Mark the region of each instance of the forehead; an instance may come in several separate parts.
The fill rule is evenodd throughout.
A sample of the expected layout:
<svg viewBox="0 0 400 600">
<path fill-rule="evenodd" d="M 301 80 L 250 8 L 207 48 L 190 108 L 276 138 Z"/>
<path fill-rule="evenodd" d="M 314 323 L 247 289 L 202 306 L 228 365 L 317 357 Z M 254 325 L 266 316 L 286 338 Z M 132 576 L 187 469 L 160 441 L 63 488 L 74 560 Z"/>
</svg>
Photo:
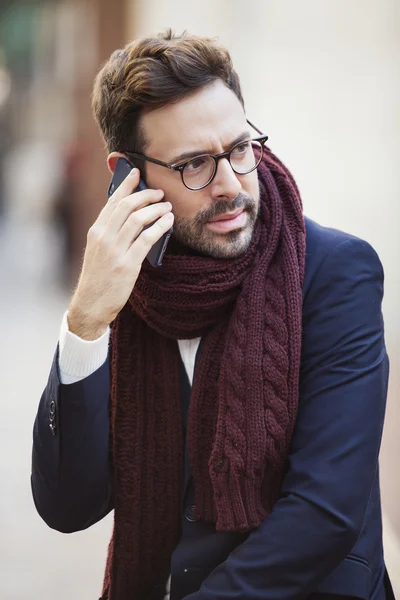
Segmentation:
<svg viewBox="0 0 400 600">
<path fill-rule="evenodd" d="M 146 153 L 156 158 L 161 158 L 165 160 L 182 152 L 190 152 L 191 150 L 220 151 L 239 135 L 248 130 L 244 110 L 238 98 L 221 80 L 217 81 L 197 91 L 177 102 L 169 104 L 159 109 L 151 111 L 143 115 L 141 122 L 146 141 Z"/>
</svg>

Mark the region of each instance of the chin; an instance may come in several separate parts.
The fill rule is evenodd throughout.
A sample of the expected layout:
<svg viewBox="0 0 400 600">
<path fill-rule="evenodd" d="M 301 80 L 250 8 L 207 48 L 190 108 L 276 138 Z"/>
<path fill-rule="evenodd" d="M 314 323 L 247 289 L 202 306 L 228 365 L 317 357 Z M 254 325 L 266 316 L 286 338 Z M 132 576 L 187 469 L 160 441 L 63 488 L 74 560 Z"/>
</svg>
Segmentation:
<svg viewBox="0 0 400 600">
<path fill-rule="evenodd" d="M 190 227 L 187 222 L 175 220 L 174 231 L 175 240 L 181 245 L 181 251 L 186 248 L 189 254 L 192 253 L 217 259 L 233 259 L 238 258 L 244 255 L 251 244 L 256 219 L 254 216 L 244 229 L 239 229 L 226 233 L 214 233 L 206 229 L 204 226 L 196 228 Z"/>
<path fill-rule="evenodd" d="M 233 259 L 238 258 L 244 255 L 248 249 L 250 245 L 252 237 L 252 231 L 233 231 L 229 233 L 217 235 L 209 236 L 203 241 L 198 240 L 196 246 L 197 247 L 191 246 L 196 250 L 207 256 L 218 259 Z"/>
</svg>

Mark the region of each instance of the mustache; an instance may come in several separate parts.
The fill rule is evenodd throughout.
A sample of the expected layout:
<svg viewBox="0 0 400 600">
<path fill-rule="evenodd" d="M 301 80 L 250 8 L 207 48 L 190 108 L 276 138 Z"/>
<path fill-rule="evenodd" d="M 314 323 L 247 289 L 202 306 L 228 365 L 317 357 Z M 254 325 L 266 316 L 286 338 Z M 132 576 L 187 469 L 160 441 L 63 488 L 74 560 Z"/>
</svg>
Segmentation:
<svg viewBox="0 0 400 600">
<path fill-rule="evenodd" d="M 223 215 L 239 209 L 243 209 L 249 212 L 255 212 L 256 208 L 256 201 L 250 196 L 241 192 L 235 199 L 230 202 L 222 199 L 220 200 L 216 200 L 210 207 L 199 212 L 195 219 L 197 225 L 203 225 L 211 220 Z"/>
</svg>

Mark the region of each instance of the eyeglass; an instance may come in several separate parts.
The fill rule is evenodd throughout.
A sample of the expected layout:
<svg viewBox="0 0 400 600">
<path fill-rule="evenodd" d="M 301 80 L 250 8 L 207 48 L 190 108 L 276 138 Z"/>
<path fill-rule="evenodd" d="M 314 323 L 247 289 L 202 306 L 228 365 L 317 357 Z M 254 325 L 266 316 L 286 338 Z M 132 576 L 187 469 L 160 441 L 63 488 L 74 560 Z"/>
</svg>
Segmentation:
<svg viewBox="0 0 400 600">
<path fill-rule="evenodd" d="M 202 154 L 180 163 L 169 164 L 159 160 L 126 150 L 121 151 L 131 157 L 154 163 L 169 169 L 180 172 L 182 181 L 186 188 L 190 190 L 195 191 L 202 189 L 211 183 L 215 176 L 217 171 L 218 163 L 221 159 L 227 159 L 235 173 L 240 175 L 244 175 L 249 173 L 256 169 L 262 160 L 265 142 L 268 140 L 268 136 L 264 134 L 247 119 L 247 123 L 261 135 L 255 138 L 239 142 L 232 148 L 229 151 L 214 155 L 210 154 Z"/>
</svg>

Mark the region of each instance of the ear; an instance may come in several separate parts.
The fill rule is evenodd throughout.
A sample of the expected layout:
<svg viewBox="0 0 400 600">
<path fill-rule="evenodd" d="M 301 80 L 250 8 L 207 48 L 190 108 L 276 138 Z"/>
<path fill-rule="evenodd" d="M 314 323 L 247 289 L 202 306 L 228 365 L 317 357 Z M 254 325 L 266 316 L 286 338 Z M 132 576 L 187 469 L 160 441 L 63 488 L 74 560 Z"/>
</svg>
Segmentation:
<svg viewBox="0 0 400 600">
<path fill-rule="evenodd" d="M 108 155 L 107 160 L 107 164 L 109 171 L 113 174 L 115 170 L 116 164 L 119 158 L 128 158 L 124 154 L 117 152 L 113 152 Z"/>
</svg>

